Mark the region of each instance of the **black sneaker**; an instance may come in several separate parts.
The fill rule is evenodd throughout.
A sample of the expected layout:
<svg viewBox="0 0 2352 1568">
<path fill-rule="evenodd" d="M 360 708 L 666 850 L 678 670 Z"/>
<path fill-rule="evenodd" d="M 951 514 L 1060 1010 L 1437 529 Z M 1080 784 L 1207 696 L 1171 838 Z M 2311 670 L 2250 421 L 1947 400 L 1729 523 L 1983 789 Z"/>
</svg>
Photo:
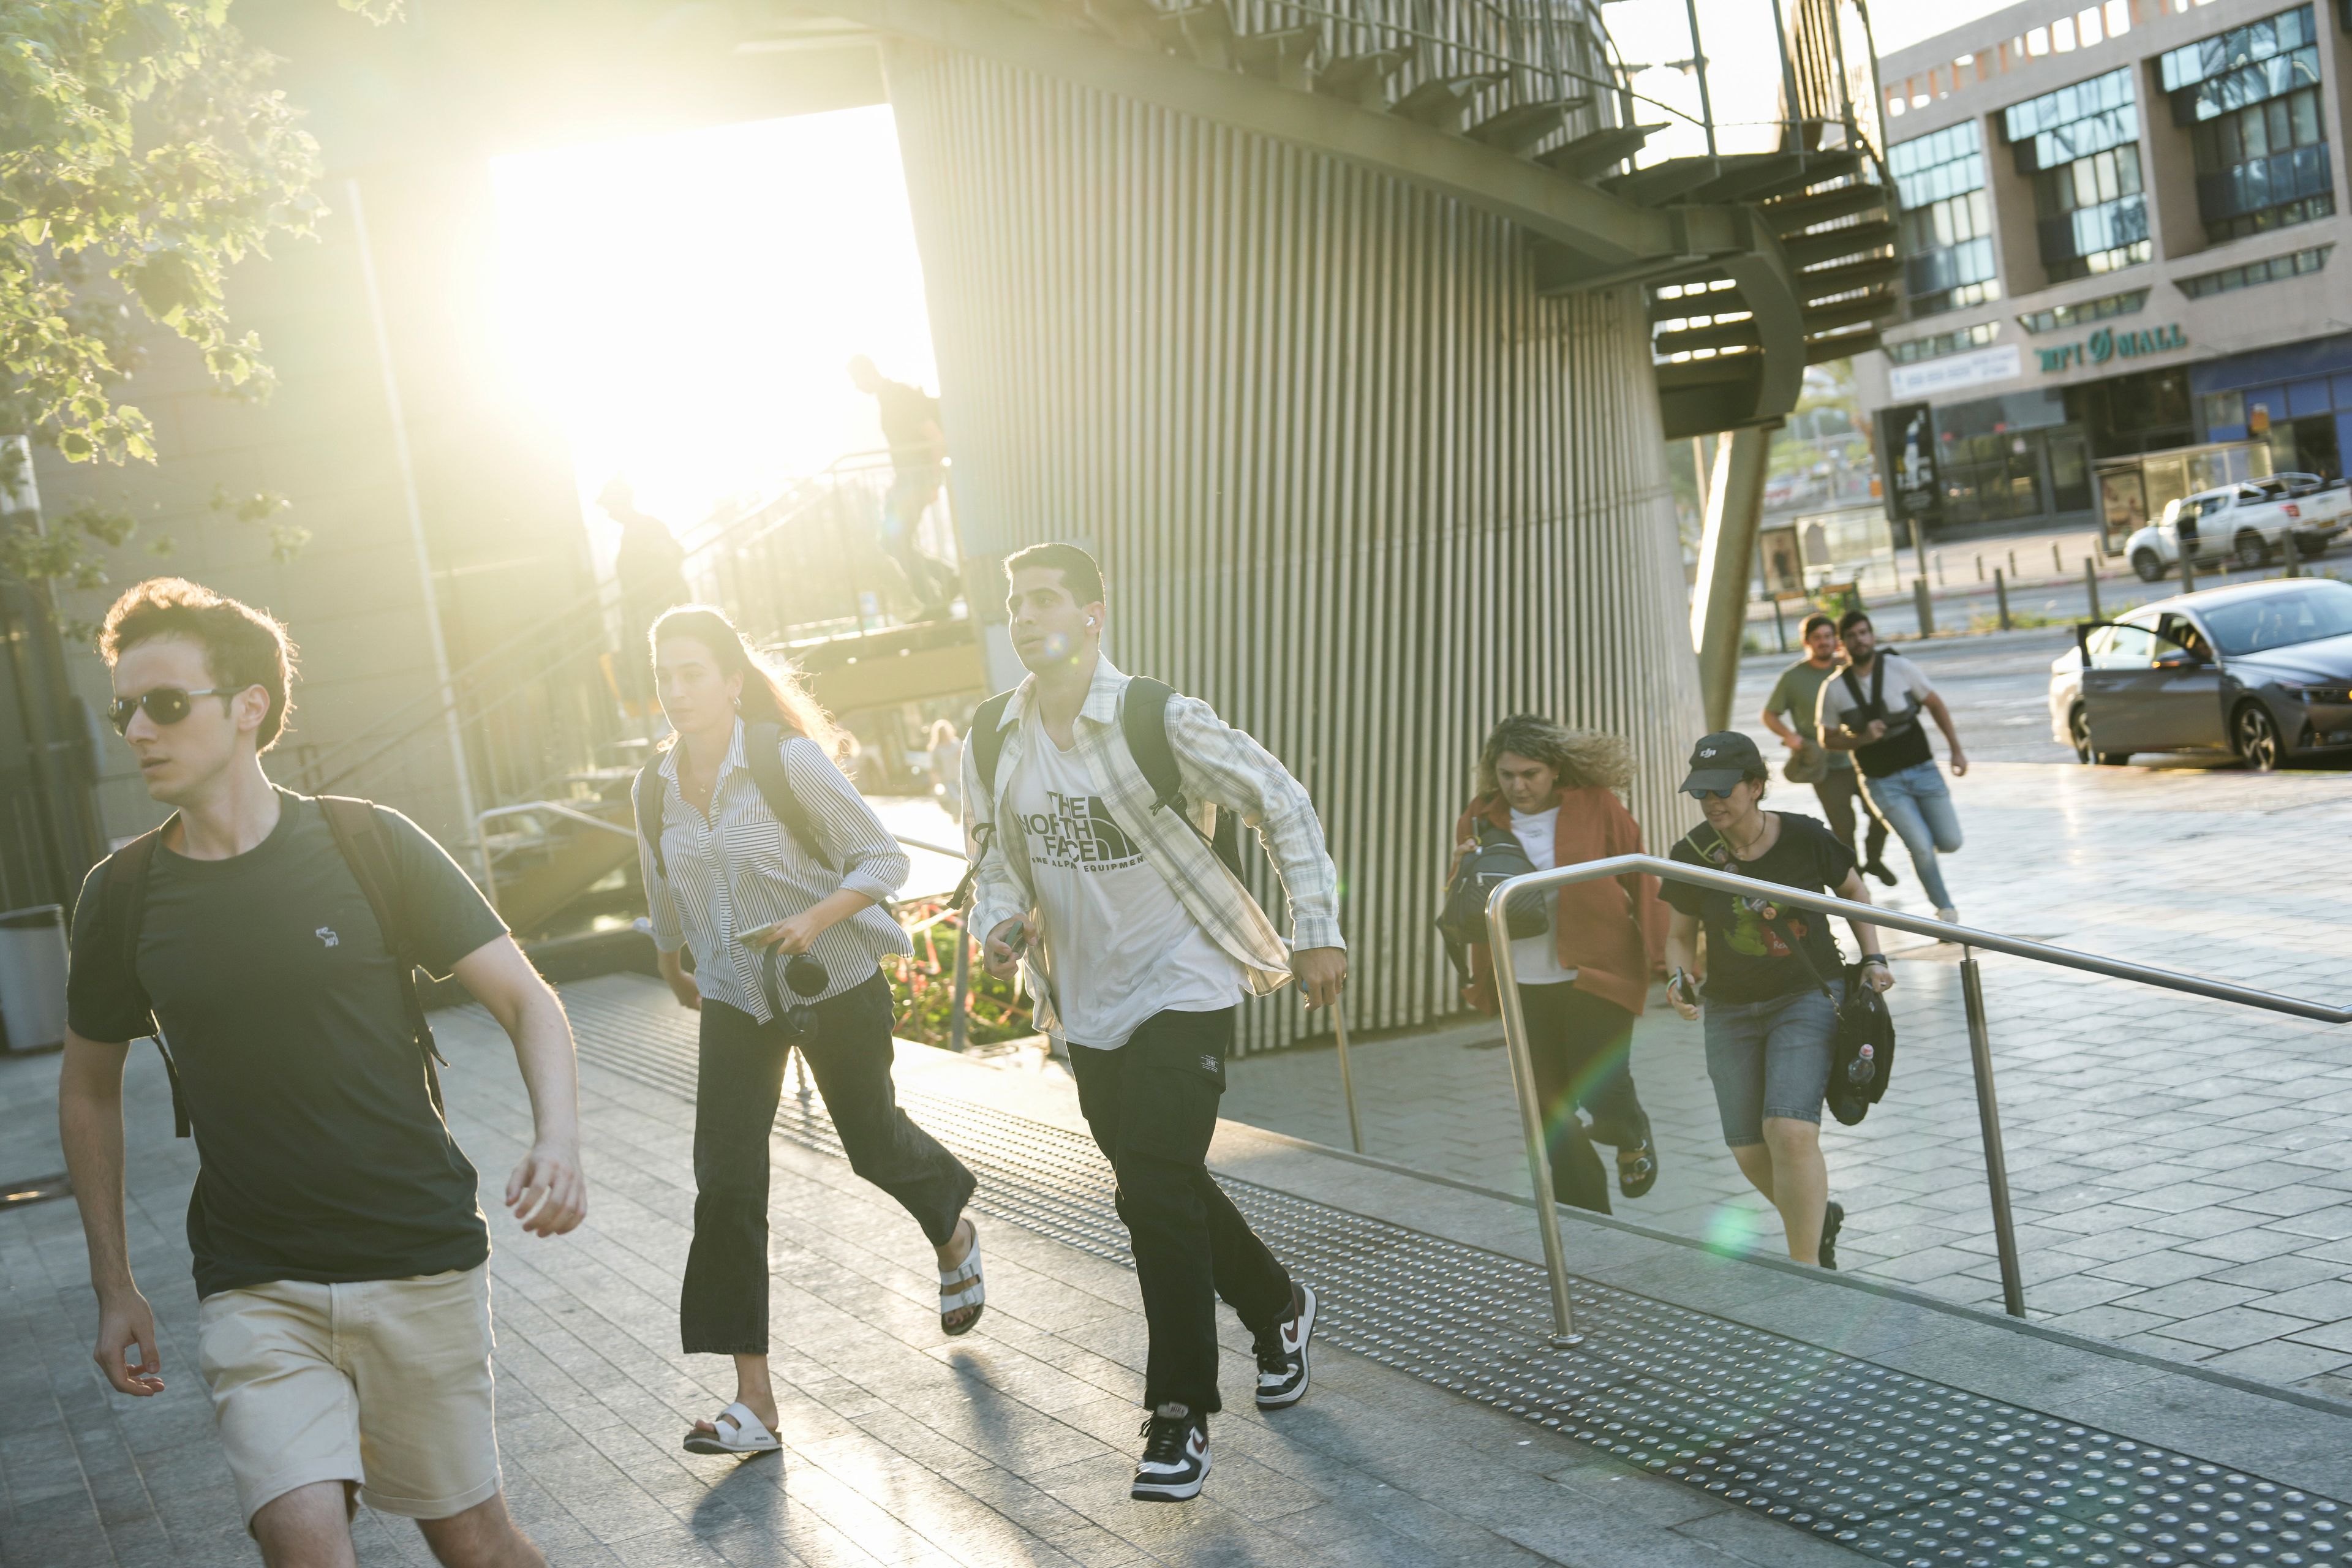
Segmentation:
<svg viewBox="0 0 2352 1568">
<path fill-rule="evenodd" d="M 1892 887 L 1897 884 L 1897 875 L 1880 858 L 1874 858 L 1862 867 L 1864 871 L 1879 879 L 1885 886 Z"/>
<path fill-rule="evenodd" d="M 1139 1430 L 1146 1443 L 1134 1477 L 1129 1496 L 1136 1500 L 1188 1500 L 1199 1495 L 1211 1466 L 1205 1418 L 1188 1410 L 1180 1415 L 1151 1414 Z"/>
<path fill-rule="evenodd" d="M 1835 1259 L 1835 1239 L 1842 1229 L 1844 1215 L 1842 1205 L 1832 1199 L 1827 1203 L 1818 1253 L 1820 1267 L 1834 1271 L 1837 1267 Z"/>
<path fill-rule="evenodd" d="M 1259 1372 L 1255 1397 L 1260 1410 L 1274 1410 L 1295 1404 L 1306 1394 L 1309 1380 L 1309 1345 L 1317 1317 L 1317 1297 L 1311 1287 L 1301 1284 L 1294 1288 L 1294 1312 L 1289 1319 L 1256 1332 L 1255 1344 Z"/>
</svg>

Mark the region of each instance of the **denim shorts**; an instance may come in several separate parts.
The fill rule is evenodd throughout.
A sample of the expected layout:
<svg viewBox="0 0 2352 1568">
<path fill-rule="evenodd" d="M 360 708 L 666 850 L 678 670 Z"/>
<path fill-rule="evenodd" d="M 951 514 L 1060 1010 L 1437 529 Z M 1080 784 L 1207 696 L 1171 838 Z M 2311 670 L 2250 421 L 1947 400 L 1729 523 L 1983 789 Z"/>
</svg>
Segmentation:
<svg viewBox="0 0 2352 1568">
<path fill-rule="evenodd" d="M 1755 1003 L 1706 1002 L 1703 1011 L 1706 1053 L 1726 1142 L 1733 1148 L 1762 1142 L 1762 1121 L 1774 1117 L 1818 1123 L 1831 1068 L 1837 1025 L 1836 1005 L 1815 986 Z"/>
</svg>

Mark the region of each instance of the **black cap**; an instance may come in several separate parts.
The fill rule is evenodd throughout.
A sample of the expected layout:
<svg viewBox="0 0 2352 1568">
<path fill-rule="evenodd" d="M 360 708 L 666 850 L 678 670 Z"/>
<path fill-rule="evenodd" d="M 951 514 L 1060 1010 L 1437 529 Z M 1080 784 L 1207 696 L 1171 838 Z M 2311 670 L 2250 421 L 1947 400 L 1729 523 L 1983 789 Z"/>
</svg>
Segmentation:
<svg viewBox="0 0 2352 1568">
<path fill-rule="evenodd" d="M 1698 740 L 1689 761 L 1689 773 L 1679 787 L 1685 795 L 1726 794 L 1744 778 L 1768 776 L 1769 771 L 1757 746 L 1747 735 L 1733 731 L 1711 733 Z"/>
</svg>

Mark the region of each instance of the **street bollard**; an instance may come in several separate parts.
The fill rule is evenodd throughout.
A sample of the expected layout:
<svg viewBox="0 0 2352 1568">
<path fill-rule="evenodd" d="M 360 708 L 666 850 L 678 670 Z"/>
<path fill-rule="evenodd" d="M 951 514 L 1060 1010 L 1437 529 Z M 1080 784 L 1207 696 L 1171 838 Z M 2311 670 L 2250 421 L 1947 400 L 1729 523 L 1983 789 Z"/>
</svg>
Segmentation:
<svg viewBox="0 0 2352 1568">
<path fill-rule="evenodd" d="M 2193 560 L 2194 547 L 2193 541 L 2185 541 L 2182 545 L 2179 564 L 2181 590 L 2184 595 L 2195 593 L 2196 585 Z"/>
<path fill-rule="evenodd" d="M 2008 572 L 2012 580 L 2018 574 L 2015 550 L 2011 549 L 2007 552 Z"/>
<path fill-rule="evenodd" d="M 1936 582 L 1938 586 L 1945 585 L 1947 582 L 1941 555 L 1938 552 L 1933 559 Z"/>
<path fill-rule="evenodd" d="M 2063 573 L 2063 558 L 2061 545 L 2058 541 L 2053 540 L 2052 546 L 2053 563 L 2053 573 Z"/>
<path fill-rule="evenodd" d="M 1986 574 L 1983 557 L 1979 554 L 1975 557 L 1977 581 L 1985 582 Z"/>
<path fill-rule="evenodd" d="M 1996 567 L 1993 572 L 1993 581 L 1996 594 L 2000 630 L 2006 631 L 2012 629 L 2005 578 L 2000 568 Z"/>
<path fill-rule="evenodd" d="M 2084 575 L 2089 621 L 2097 622 L 2104 619 L 2100 604 L 2098 574 L 2095 558 L 2087 556 L 2084 560 Z"/>
<path fill-rule="evenodd" d="M 1915 578 L 1913 589 L 1919 637 L 1923 638 L 1931 637 L 1936 635 L 1931 597 L 1926 578 Z"/>
<path fill-rule="evenodd" d="M 1779 652 L 1785 654 L 1789 651 L 1786 636 L 1785 621 L 1780 597 L 1776 592 L 1772 599 L 1772 605 L 1778 647 Z"/>
<path fill-rule="evenodd" d="M 2299 578 L 2303 574 L 2300 566 L 2301 550 L 2291 530 L 2284 539 L 2284 576 L 2291 578 Z"/>
</svg>

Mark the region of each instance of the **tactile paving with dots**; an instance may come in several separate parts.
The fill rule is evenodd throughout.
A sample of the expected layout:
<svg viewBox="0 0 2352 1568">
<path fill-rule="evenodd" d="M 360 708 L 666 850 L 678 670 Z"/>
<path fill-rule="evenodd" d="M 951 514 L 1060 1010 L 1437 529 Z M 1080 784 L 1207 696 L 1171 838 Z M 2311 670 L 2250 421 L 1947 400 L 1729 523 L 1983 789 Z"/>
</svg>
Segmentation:
<svg viewBox="0 0 2352 1568">
<path fill-rule="evenodd" d="M 1323 1340 L 1860 1552 L 1903 1565 L 2211 1565 L 2352 1564 L 2352 1509 L 2324 1497 L 1596 1282 L 1572 1280 L 1580 1345 L 1550 1347 L 1548 1283 L 1538 1266 L 1229 1178 L 1221 1184 L 1276 1252 L 1319 1292 Z M 1100 1257 L 1130 1261 L 1106 1163 L 1090 1140 L 1063 1129 L 918 1091 L 900 1094 L 905 1108 L 974 1171 L 980 1210 Z M 692 1024 L 649 1037 L 642 1012 L 608 1012 L 585 996 L 570 1000 L 583 1057 L 613 1071 L 692 1100 L 695 1076 Z M 842 1152 L 819 1099 L 786 1092 L 776 1127 L 789 1140 L 831 1154 Z"/>
</svg>

